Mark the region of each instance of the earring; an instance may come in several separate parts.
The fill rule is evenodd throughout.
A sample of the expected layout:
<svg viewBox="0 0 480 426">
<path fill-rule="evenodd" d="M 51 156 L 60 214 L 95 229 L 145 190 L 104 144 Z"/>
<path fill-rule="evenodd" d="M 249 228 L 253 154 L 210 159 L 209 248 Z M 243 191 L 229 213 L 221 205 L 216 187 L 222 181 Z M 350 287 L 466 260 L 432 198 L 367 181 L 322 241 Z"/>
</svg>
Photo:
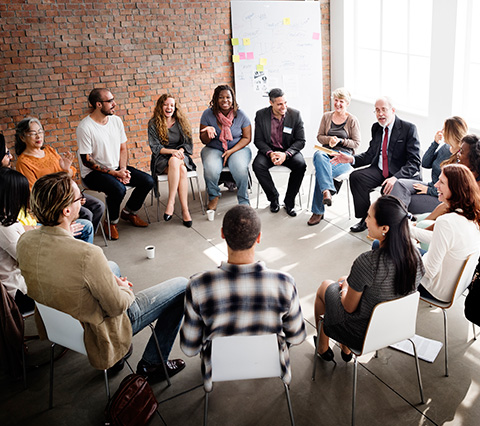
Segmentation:
<svg viewBox="0 0 480 426">
<path fill-rule="evenodd" d="M 382 233 L 382 236 L 385 236 L 385 233 Z"/>
</svg>

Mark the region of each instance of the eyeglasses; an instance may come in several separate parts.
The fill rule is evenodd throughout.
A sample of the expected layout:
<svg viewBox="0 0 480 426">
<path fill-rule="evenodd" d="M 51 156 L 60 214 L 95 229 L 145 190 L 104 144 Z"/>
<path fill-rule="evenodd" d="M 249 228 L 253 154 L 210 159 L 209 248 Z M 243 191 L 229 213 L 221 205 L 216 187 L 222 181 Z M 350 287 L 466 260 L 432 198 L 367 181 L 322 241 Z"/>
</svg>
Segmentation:
<svg viewBox="0 0 480 426">
<path fill-rule="evenodd" d="M 76 199 L 73 200 L 72 204 L 73 204 L 78 201 L 84 200 L 86 197 L 85 198 L 84 193 L 85 189 L 84 188 L 81 192 L 81 196 Z"/>
<path fill-rule="evenodd" d="M 107 100 L 102 100 L 99 102 L 106 103 L 112 103 L 114 102 L 114 98 Z"/>
<path fill-rule="evenodd" d="M 43 130 L 39 130 L 37 131 L 30 131 L 26 132 L 26 134 L 32 137 L 36 137 L 37 135 L 41 136 L 44 135 L 45 131 Z"/>
</svg>

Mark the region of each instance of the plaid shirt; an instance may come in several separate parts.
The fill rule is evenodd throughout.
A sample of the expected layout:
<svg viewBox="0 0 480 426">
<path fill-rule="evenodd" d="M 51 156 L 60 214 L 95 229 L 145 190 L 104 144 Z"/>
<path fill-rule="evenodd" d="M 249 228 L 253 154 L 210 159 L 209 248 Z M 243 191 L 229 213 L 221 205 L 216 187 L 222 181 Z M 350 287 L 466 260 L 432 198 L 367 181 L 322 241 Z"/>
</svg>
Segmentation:
<svg viewBox="0 0 480 426">
<path fill-rule="evenodd" d="M 283 381 L 288 385 L 291 380 L 291 375 L 289 355 L 287 344 L 300 344 L 306 337 L 305 327 L 294 280 L 289 274 L 267 269 L 263 262 L 244 265 L 235 265 L 223 262 L 218 269 L 194 275 L 190 280 L 186 290 L 185 319 L 181 330 L 180 341 L 183 352 L 188 356 L 194 356 L 200 352 L 203 360 L 204 386 L 207 393 L 212 389 L 211 370 L 211 340 L 217 337 L 233 335 L 252 335 L 276 333 L 278 337 Z"/>
</svg>

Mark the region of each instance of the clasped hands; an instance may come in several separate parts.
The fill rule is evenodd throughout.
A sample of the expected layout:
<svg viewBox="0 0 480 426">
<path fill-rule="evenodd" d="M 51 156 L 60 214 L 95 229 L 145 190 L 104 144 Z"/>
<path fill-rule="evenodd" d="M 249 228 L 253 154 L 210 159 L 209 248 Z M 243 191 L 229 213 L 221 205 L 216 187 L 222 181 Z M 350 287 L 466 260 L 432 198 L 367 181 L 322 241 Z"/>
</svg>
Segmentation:
<svg viewBox="0 0 480 426">
<path fill-rule="evenodd" d="M 283 163 L 286 159 L 287 154 L 284 152 L 277 152 L 275 151 L 270 153 L 270 157 L 273 164 L 278 166 L 279 165 L 283 164 Z"/>
</svg>

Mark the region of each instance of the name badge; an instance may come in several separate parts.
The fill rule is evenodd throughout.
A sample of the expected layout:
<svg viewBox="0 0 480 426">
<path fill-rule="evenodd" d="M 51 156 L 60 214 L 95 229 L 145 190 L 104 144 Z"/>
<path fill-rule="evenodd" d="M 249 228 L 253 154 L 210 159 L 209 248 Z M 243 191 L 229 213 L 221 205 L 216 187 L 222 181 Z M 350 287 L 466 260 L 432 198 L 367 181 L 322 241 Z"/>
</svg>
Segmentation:
<svg viewBox="0 0 480 426">
<path fill-rule="evenodd" d="M 292 130 L 293 130 L 292 128 L 288 127 L 285 126 L 283 130 L 283 132 L 288 134 L 292 134 Z"/>
</svg>

